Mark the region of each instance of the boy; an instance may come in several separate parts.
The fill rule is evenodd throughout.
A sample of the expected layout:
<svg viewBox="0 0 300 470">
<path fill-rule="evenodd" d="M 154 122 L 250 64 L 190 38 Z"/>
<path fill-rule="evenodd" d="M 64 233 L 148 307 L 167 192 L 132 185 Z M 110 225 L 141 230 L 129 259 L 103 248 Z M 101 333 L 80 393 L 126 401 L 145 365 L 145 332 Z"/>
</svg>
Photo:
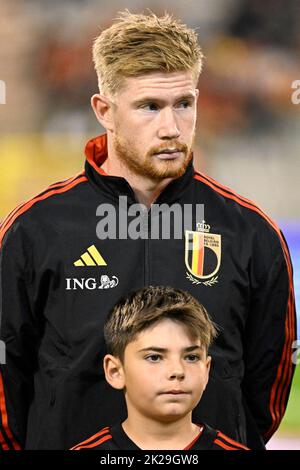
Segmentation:
<svg viewBox="0 0 300 470">
<path fill-rule="evenodd" d="M 216 331 L 204 307 L 200 304 L 188 293 L 174 288 L 157 286 L 144 288 L 131 293 L 119 301 L 107 318 L 104 328 L 104 334 L 108 350 L 103 362 L 106 380 L 114 389 L 124 390 L 128 414 L 127 419 L 120 424 L 104 428 L 88 439 L 75 446 L 71 450 L 91 449 L 98 450 L 151 450 L 176 449 L 247 450 L 244 446 L 234 441 L 203 423 L 193 424 L 192 419 L 192 411 L 199 402 L 208 381 L 211 359 L 207 354 L 208 348 L 216 335 Z"/>
</svg>

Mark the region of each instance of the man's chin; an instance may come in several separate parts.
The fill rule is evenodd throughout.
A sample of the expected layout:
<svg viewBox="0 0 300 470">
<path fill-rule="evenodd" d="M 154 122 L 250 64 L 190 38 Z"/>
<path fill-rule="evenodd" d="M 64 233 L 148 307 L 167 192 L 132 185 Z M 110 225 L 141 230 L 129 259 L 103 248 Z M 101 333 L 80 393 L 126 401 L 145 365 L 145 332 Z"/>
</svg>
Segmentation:
<svg viewBox="0 0 300 470">
<path fill-rule="evenodd" d="M 161 180 L 170 178 L 175 179 L 180 177 L 184 174 L 189 163 L 190 159 L 187 161 L 176 161 L 172 160 L 168 161 L 162 161 L 153 165 L 149 172 L 149 176 L 152 176 L 153 179 Z"/>
</svg>

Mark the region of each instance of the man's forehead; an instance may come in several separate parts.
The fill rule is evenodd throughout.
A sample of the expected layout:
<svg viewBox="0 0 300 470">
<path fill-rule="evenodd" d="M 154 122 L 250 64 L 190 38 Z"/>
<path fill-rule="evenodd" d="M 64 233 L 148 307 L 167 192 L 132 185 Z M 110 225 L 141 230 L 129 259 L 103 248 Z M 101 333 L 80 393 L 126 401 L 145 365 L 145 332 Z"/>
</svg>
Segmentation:
<svg viewBox="0 0 300 470">
<path fill-rule="evenodd" d="M 191 71 L 181 71 L 177 72 L 155 72 L 136 77 L 129 77 L 124 80 L 124 85 L 123 90 L 125 93 L 129 93 L 133 92 L 135 99 L 153 94 L 155 96 L 161 93 L 179 94 L 189 94 L 194 95 L 196 86 L 195 79 Z"/>
</svg>

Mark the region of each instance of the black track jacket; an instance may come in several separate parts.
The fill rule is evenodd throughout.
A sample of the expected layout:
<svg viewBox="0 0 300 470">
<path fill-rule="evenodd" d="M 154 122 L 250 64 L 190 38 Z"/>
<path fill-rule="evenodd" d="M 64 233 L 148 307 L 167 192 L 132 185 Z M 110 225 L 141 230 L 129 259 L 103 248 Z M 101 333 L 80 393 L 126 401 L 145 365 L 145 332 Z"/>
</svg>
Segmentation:
<svg viewBox="0 0 300 470">
<path fill-rule="evenodd" d="M 120 423 L 119 423 L 111 427 L 106 427 L 102 429 L 97 433 L 89 438 L 70 449 L 71 450 L 135 450 L 142 450 L 128 437 Z M 238 451 L 251 450 L 241 444 L 229 438 L 221 432 L 212 428 L 206 424 L 203 424 L 201 430 L 196 438 L 186 446 L 183 450 L 240 450 Z"/>
<path fill-rule="evenodd" d="M 119 298 L 130 290 L 147 285 L 168 285 L 187 290 L 207 308 L 212 318 L 220 326 L 220 333 L 211 351 L 213 360 L 210 380 L 202 399 L 194 412 L 193 422 L 205 422 L 251 448 L 259 448 L 277 429 L 286 408 L 294 367 L 291 360 L 296 327 L 291 263 L 287 245 L 277 225 L 253 203 L 210 178 L 195 171 L 191 162 L 183 176 L 171 182 L 157 199 L 156 204 L 204 204 L 205 221 L 196 220 L 192 229 L 179 239 L 119 238 L 100 240 L 95 232 L 100 220 L 96 213 L 99 205 L 109 204 L 119 210 L 119 196 L 127 196 L 128 206 L 136 203 L 133 191 L 125 179 L 106 175 L 100 166 L 107 156 L 107 137 L 103 135 L 88 142 L 86 149 L 87 159 L 84 172 L 63 182 L 56 183 L 26 203 L 18 206 L 1 225 L 1 277 L 0 281 L 1 339 L 6 345 L 6 363 L 0 366 L 0 443 L 3 449 L 68 449 L 96 432 L 103 425 L 111 426 L 126 417 L 123 393 L 111 388 L 105 381 L 102 368 L 102 358 L 105 351 L 103 336 L 103 322 L 108 312 Z"/>
</svg>

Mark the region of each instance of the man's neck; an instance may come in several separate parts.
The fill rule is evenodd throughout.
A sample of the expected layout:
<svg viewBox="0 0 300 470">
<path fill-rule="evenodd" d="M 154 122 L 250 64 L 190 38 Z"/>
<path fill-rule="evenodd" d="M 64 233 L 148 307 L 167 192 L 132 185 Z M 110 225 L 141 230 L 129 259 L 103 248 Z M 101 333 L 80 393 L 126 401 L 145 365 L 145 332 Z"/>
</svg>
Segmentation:
<svg viewBox="0 0 300 470">
<path fill-rule="evenodd" d="M 158 181 L 133 173 L 122 161 L 115 156 L 113 158 L 109 156 L 110 150 L 108 147 L 108 156 L 102 165 L 102 169 L 110 176 L 116 176 L 125 178 L 133 190 L 137 201 L 142 204 L 143 204 L 149 209 L 161 193 L 172 180 L 172 178 L 168 178 Z"/>
<path fill-rule="evenodd" d="M 123 429 L 130 439 L 140 448 L 144 450 L 154 449 L 155 450 L 172 449 L 176 450 L 183 449 L 191 443 L 199 434 L 201 430 L 198 426 L 192 423 L 191 418 L 191 413 L 184 417 L 172 422 L 160 422 L 133 412 L 128 413 L 128 417 L 122 424 Z"/>
</svg>

